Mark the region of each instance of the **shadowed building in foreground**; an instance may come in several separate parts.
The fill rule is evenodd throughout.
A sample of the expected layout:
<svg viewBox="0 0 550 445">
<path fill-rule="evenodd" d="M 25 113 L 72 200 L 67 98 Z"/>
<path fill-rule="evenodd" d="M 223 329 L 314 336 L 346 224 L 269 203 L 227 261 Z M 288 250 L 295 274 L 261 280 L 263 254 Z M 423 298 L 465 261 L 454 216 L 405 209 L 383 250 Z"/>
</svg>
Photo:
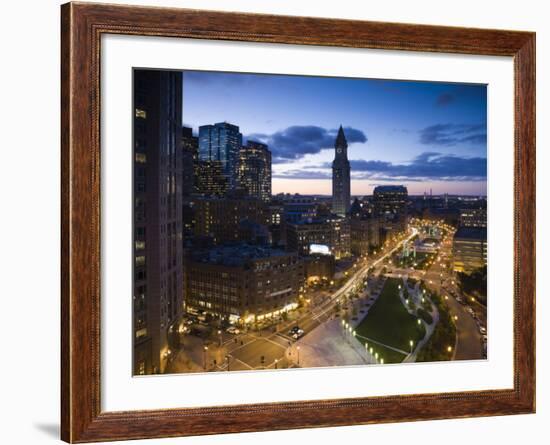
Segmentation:
<svg viewBox="0 0 550 445">
<path fill-rule="evenodd" d="M 147 374 L 163 372 L 169 355 L 168 340 L 168 330 L 171 324 L 176 321 L 183 308 L 182 208 L 183 152 L 181 148 L 182 130 L 181 124 L 182 110 L 182 74 L 178 72 L 151 70 L 134 70 L 134 235 L 134 269 L 133 308 L 134 374 Z"/>
</svg>

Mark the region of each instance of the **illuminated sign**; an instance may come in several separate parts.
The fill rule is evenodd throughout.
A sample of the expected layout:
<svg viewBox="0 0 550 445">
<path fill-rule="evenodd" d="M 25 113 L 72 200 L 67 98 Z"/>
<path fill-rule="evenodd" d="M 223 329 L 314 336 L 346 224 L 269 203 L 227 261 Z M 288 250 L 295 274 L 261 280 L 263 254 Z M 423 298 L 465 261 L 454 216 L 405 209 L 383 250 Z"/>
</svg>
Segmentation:
<svg viewBox="0 0 550 445">
<path fill-rule="evenodd" d="M 330 249 L 327 245 L 315 244 L 310 244 L 309 250 L 310 254 L 314 254 L 331 255 Z"/>
</svg>

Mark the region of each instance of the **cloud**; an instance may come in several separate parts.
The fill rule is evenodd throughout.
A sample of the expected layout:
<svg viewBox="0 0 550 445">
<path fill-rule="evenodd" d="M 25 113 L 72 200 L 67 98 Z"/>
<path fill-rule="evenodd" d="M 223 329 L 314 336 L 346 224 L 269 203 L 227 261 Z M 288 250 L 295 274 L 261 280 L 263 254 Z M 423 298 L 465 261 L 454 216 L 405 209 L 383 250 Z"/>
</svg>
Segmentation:
<svg viewBox="0 0 550 445">
<path fill-rule="evenodd" d="M 301 158 L 308 154 L 318 154 L 321 150 L 334 147 L 334 143 L 337 135 L 337 129 L 327 129 L 317 126 L 299 126 L 295 125 L 271 134 L 260 133 L 250 134 L 245 138 L 249 140 L 258 140 L 268 145 L 272 153 L 274 163 L 279 163 L 291 160 L 296 160 Z M 344 130 L 348 144 L 357 143 L 363 143 L 367 141 L 367 137 L 363 131 L 349 127 L 345 127 Z"/>
<path fill-rule="evenodd" d="M 420 135 L 420 143 L 426 145 L 452 146 L 460 144 L 477 144 L 475 145 L 485 144 L 487 140 L 486 123 L 481 124 L 438 124 L 427 127 L 419 131 Z"/>
<path fill-rule="evenodd" d="M 451 154 L 442 154 L 438 152 L 424 152 L 419 155 L 409 162 L 402 164 L 395 164 L 391 162 L 376 160 L 350 160 L 351 173 L 352 179 L 373 179 L 381 181 L 431 181 L 435 180 L 442 181 L 485 181 L 487 174 L 487 158 L 475 157 L 462 157 Z M 322 179 L 331 177 L 331 163 L 327 162 L 323 164 L 307 166 L 302 170 L 292 170 L 274 175 L 280 177 L 300 179 Z"/>
<path fill-rule="evenodd" d="M 400 179 L 414 180 L 412 179 L 431 180 L 476 181 L 486 180 L 487 172 L 487 162 L 486 158 L 476 157 L 462 157 L 451 154 L 443 154 L 436 152 L 425 152 L 415 157 L 411 162 L 404 164 L 394 164 L 389 162 L 379 161 L 354 160 L 350 161 L 352 172 L 365 172 L 370 179 L 379 175 Z"/>
<path fill-rule="evenodd" d="M 298 170 L 287 170 L 289 171 L 280 172 L 273 175 L 274 178 L 285 179 L 330 179 L 332 176 L 331 172 L 325 171 L 320 171 Z"/>
</svg>

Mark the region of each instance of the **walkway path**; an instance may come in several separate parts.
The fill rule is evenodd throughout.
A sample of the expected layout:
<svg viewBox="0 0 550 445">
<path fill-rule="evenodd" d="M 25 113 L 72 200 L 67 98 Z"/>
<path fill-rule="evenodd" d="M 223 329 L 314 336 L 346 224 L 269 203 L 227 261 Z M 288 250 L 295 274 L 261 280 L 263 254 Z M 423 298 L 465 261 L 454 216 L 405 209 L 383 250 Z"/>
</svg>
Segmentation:
<svg viewBox="0 0 550 445">
<path fill-rule="evenodd" d="M 411 315 L 418 316 L 417 312 L 419 308 L 424 308 L 422 305 L 422 298 L 426 299 L 430 304 L 431 308 L 429 312 L 432 318 L 432 323 L 428 324 L 424 319 L 418 318 L 424 326 L 425 330 L 425 335 L 416 345 L 413 351 L 409 353 L 403 362 L 406 363 L 415 362 L 418 354 L 431 337 L 439 320 L 439 312 L 429 297 L 423 295 L 420 289 L 420 282 L 419 280 L 413 288 L 408 287 L 408 278 L 406 275 L 403 279 L 403 285 L 400 291 L 400 298 L 403 305 Z M 404 289 L 407 289 L 411 299 L 414 301 L 415 308 L 411 310 L 404 297 Z"/>
</svg>

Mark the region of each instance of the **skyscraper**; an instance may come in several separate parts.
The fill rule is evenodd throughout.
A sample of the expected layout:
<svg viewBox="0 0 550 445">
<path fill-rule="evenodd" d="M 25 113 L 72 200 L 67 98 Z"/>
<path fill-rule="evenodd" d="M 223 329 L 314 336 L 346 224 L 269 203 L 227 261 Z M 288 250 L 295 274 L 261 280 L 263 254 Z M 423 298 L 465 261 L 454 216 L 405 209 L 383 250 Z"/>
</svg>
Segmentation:
<svg viewBox="0 0 550 445">
<path fill-rule="evenodd" d="M 177 319 L 183 308 L 182 203 L 182 153 L 181 145 L 182 129 L 181 125 L 182 111 L 182 72 L 152 70 L 134 70 L 134 244 L 133 249 L 134 265 L 133 308 L 134 374 L 150 374 L 164 371 L 169 353 L 168 334 L 170 325 Z"/>
<path fill-rule="evenodd" d="M 253 141 L 248 141 L 246 146 L 242 147 L 240 152 L 239 173 L 239 187 L 245 190 L 246 195 L 257 198 L 267 202 L 271 199 L 271 153 L 268 149 L 267 145 Z"/>
<path fill-rule="evenodd" d="M 229 189 L 234 190 L 238 184 L 238 175 L 239 155 L 242 145 L 242 135 L 239 130 L 239 127 L 225 122 L 209 125 L 199 126 L 199 159 L 202 161 L 217 161 L 221 162 L 223 174 L 227 177 Z"/>
<path fill-rule="evenodd" d="M 192 135 L 192 128 L 183 126 L 182 129 L 182 140 L 181 138 L 183 154 L 182 155 L 182 170 L 183 174 L 182 183 L 182 193 L 185 198 L 196 191 L 196 172 L 198 160 L 198 137 Z"/>
<path fill-rule="evenodd" d="M 350 165 L 347 156 L 347 149 L 348 147 L 342 126 L 340 126 L 335 143 L 335 157 L 332 166 L 333 177 L 332 182 L 332 212 L 342 216 L 345 215 L 350 205 Z"/>
</svg>

